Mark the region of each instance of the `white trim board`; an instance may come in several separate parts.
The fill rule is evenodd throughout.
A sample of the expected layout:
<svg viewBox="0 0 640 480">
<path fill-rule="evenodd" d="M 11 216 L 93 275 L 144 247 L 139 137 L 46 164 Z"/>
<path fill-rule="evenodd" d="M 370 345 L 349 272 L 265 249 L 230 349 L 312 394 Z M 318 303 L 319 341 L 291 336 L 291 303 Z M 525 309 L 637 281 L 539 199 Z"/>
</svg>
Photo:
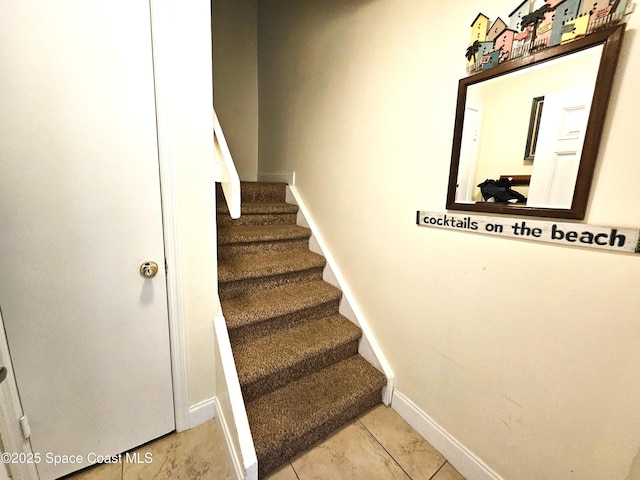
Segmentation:
<svg viewBox="0 0 640 480">
<path fill-rule="evenodd" d="M 207 422 L 215 418 L 218 411 L 215 397 L 211 397 L 193 405 L 189 409 L 190 428 L 194 428 Z"/>
<path fill-rule="evenodd" d="M 224 410 L 221 406 L 217 397 L 214 398 L 215 406 L 217 412 L 216 417 L 216 422 L 221 431 L 226 444 L 227 461 L 233 466 L 234 472 L 235 470 L 237 480 L 245 480 L 244 469 L 242 465 L 242 460 L 235 447 L 232 434 L 230 428 L 229 420 L 225 417 Z"/>
<path fill-rule="evenodd" d="M 393 394 L 391 407 L 437 450 L 468 480 L 505 480 L 494 471 L 472 452 L 442 427 L 432 418 L 418 407 L 406 396 L 396 389 Z"/>
<path fill-rule="evenodd" d="M 236 450 L 232 437 L 229 421 L 225 416 L 219 397 L 211 397 L 190 407 L 191 428 L 194 428 L 209 421 L 214 419 L 221 432 L 221 435 L 225 442 L 225 447 L 226 458 L 229 464 L 233 467 L 237 480 L 246 480 L 243 471 L 242 461 L 240 456 Z"/>
<path fill-rule="evenodd" d="M 175 427 L 178 432 L 188 430 L 190 426 L 184 324 L 184 315 L 181 277 L 181 266 L 178 224 L 179 226 L 176 178 L 176 156 L 174 142 L 175 135 L 173 119 L 174 115 L 172 103 L 172 40 L 170 22 L 171 15 L 169 3 L 161 0 L 150 0 L 152 35 L 152 46 L 156 108 L 158 146 L 165 253 L 165 260 L 167 267 L 166 281 L 170 338 L 171 361 L 174 403 Z"/>
<path fill-rule="evenodd" d="M 341 290 L 343 294 L 340 304 L 340 313 L 361 328 L 363 336 L 359 346 L 359 352 L 361 356 L 384 373 L 387 379 L 387 384 L 383 390 L 382 400 L 385 405 L 391 405 L 395 383 L 395 374 L 383 353 L 371 329 L 362 312 L 359 308 L 347 283 L 340 271 L 308 209 L 295 186 L 291 185 L 287 188 L 287 202 L 293 203 L 299 206 L 298 224 L 311 229 L 310 250 L 323 255 L 326 260 L 326 266 L 323 273 L 323 279 Z"/>
<path fill-rule="evenodd" d="M 216 338 L 216 381 L 217 387 L 216 412 L 226 440 L 229 454 L 239 480 L 258 480 L 258 462 L 238 378 L 225 320 L 223 316 L 217 316 L 214 320 L 214 326 Z"/>
</svg>

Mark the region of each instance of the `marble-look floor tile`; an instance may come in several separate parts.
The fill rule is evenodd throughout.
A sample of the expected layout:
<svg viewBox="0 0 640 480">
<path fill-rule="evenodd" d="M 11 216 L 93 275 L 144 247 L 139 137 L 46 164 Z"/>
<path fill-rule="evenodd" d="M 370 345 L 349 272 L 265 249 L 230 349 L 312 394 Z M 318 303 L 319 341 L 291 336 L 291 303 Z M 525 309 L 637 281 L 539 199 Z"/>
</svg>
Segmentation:
<svg viewBox="0 0 640 480">
<path fill-rule="evenodd" d="M 383 405 L 379 405 L 359 418 L 364 426 L 391 455 L 395 460 L 409 475 L 414 480 L 429 480 L 447 460 L 406 422 L 401 416 L 392 409 Z"/>
<path fill-rule="evenodd" d="M 453 467 L 447 462 L 438 472 L 433 478 L 432 480 L 465 480 L 465 478 Z"/>
<path fill-rule="evenodd" d="M 298 480 L 298 477 L 290 463 L 288 463 L 264 479 L 267 480 Z"/>
<path fill-rule="evenodd" d="M 411 480 L 406 474 L 363 426 L 360 422 L 355 421 L 342 429 L 324 441 L 297 457 L 291 462 L 299 480 Z"/>
<path fill-rule="evenodd" d="M 142 459 L 151 458 L 151 463 L 124 463 L 123 480 L 144 480 L 151 479 L 164 480 L 168 479 L 177 480 L 233 480 L 235 476 L 224 450 L 226 446 L 215 419 L 188 431 L 170 435 L 133 451 Z"/>
<path fill-rule="evenodd" d="M 112 463 L 108 464 L 103 464 L 97 465 L 88 468 L 68 477 L 64 480 L 122 480 L 122 471 L 123 467 L 121 463 Z"/>
</svg>

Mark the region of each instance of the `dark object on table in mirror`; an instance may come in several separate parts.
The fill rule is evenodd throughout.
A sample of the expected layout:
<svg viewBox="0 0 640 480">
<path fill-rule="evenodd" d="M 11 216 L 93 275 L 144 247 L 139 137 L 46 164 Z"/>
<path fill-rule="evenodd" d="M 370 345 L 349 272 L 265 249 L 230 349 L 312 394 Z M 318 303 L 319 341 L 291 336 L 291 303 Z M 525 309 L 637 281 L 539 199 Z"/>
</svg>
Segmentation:
<svg viewBox="0 0 640 480">
<path fill-rule="evenodd" d="M 498 180 L 488 179 L 476 186 L 481 188 L 481 193 L 485 202 L 490 200 L 493 197 L 497 203 L 512 203 L 525 204 L 527 200 L 525 196 L 518 192 L 511 189 L 512 184 L 510 180 L 506 178 L 502 178 Z"/>
</svg>

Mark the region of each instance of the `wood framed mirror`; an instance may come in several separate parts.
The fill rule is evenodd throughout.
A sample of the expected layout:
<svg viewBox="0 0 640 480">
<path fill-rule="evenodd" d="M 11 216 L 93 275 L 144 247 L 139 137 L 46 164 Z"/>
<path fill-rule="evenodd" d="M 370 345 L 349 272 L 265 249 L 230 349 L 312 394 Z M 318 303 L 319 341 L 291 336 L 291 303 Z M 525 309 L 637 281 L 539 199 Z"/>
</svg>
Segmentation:
<svg viewBox="0 0 640 480">
<path fill-rule="evenodd" d="M 577 219 L 583 219 L 585 215 L 613 79 L 620 51 L 625 25 L 619 24 L 566 43 L 544 49 L 528 56 L 508 61 L 493 68 L 462 79 L 459 84 L 450 173 L 446 208 L 452 210 Z M 520 197 L 507 201 L 489 197 L 487 187 L 482 191 L 479 185 L 486 180 L 500 181 L 509 184 Z"/>
</svg>

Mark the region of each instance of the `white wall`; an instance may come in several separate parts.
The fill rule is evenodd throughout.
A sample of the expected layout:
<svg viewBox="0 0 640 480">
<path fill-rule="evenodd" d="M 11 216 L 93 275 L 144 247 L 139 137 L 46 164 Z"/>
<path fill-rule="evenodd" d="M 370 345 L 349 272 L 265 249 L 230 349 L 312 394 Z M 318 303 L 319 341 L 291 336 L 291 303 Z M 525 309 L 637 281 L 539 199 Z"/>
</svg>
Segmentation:
<svg viewBox="0 0 640 480">
<path fill-rule="evenodd" d="M 213 140 L 211 38 L 211 13 L 209 1 L 204 0 L 188 2 L 170 2 L 169 28 L 171 37 L 170 58 L 173 77 L 169 79 L 172 139 L 175 156 L 177 196 L 179 222 L 180 264 L 182 285 L 189 405 L 194 405 L 215 395 L 214 337 L 213 320 L 217 312 L 217 286 L 215 183 L 213 154 Z"/>
<path fill-rule="evenodd" d="M 258 169 L 258 90 L 257 49 L 257 0 L 213 0 L 213 25 L 214 97 L 214 104 L 232 155 L 241 180 L 256 180 Z"/>
<path fill-rule="evenodd" d="M 296 183 L 397 376 L 397 388 L 506 480 L 629 480 L 637 478 L 640 461 L 640 347 L 640 297 L 635 286 L 640 282 L 640 257 L 416 227 L 415 210 L 444 210 L 449 168 L 458 78 L 464 75 L 469 25 L 479 11 L 473 2 L 440 2 L 420 0 L 320 0 L 312 2 L 272 0 L 259 3 L 260 172 L 296 170 Z M 615 82 L 586 223 L 640 227 L 640 211 L 634 198 L 640 178 L 636 144 L 640 42 L 636 37 L 640 15 L 631 18 Z M 486 15 L 505 18 L 513 9 L 514 1 L 496 0 L 482 7 Z"/>
</svg>

